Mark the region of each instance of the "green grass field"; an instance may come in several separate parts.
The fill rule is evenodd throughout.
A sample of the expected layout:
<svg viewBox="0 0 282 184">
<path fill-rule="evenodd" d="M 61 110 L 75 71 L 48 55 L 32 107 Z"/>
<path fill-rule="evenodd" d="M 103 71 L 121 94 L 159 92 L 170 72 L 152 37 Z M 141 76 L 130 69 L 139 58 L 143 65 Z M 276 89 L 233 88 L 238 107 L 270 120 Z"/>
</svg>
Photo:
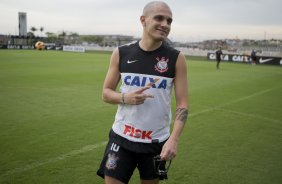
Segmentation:
<svg viewBox="0 0 282 184">
<path fill-rule="evenodd" d="M 51 51 L 0 50 L 0 183 L 43 184 L 59 183 L 64 184 L 83 184 L 90 183 L 99 184 L 104 182 L 96 174 L 104 149 L 117 107 L 102 102 L 101 97 L 102 84 L 109 64 L 110 54 L 93 52 L 85 53 L 75 53 Z M 180 184 L 282 184 L 282 68 L 277 66 L 253 66 L 245 64 L 221 63 L 221 70 L 216 70 L 215 62 L 205 61 L 188 57 L 190 112 L 189 119 L 181 138 L 178 148 L 178 156 L 173 160 L 169 173 L 169 180 L 160 183 Z M 130 184 L 137 184 L 139 179 L 136 171 Z"/>
</svg>

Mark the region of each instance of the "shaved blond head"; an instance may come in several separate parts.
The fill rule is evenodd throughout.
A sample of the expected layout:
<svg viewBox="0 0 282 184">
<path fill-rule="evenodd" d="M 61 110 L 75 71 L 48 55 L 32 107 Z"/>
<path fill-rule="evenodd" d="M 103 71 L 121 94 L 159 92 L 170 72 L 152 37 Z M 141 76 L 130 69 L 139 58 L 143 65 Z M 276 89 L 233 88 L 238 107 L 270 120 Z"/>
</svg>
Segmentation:
<svg viewBox="0 0 282 184">
<path fill-rule="evenodd" d="M 143 10 L 143 14 L 141 15 L 146 16 L 147 16 L 153 11 L 157 8 L 160 7 L 165 7 L 170 10 L 171 13 L 170 7 L 164 2 L 162 1 L 151 1 L 153 2 L 148 2 L 150 3 L 146 4 Z"/>
</svg>

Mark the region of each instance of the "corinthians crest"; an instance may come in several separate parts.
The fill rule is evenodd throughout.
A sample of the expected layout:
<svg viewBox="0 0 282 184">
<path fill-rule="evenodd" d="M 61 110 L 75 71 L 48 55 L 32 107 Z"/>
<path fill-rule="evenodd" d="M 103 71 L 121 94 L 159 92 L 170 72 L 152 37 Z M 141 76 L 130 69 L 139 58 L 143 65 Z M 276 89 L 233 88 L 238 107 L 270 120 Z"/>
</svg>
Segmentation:
<svg viewBox="0 0 282 184">
<path fill-rule="evenodd" d="M 120 158 L 118 157 L 113 153 L 114 154 L 108 154 L 108 158 L 106 163 L 106 167 L 108 170 L 113 169 L 114 170 L 117 166 L 117 160 Z"/>
<path fill-rule="evenodd" d="M 168 69 L 168 64 L 167 64 L 169 60 L 168 58 L 162 57 L 161 58 L 157 57 L 156 59 L 158 62 L 155 66 L 155 70 L 159 71 L 161 73 L 166 72 Z"/>
</svg>

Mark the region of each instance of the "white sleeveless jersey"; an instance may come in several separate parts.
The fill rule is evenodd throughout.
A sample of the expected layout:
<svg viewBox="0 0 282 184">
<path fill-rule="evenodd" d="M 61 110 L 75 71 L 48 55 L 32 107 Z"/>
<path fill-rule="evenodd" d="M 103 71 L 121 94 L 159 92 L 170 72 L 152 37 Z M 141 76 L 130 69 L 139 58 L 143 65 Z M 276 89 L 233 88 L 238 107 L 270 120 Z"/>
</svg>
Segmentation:
<svg viewBox="0 0 282 184">
<path fill-rule="evenodd" d="M 132 44 L 119 47 L 119 68 L 121 75 L 121 79 L 122 83 L 120 87 L 120 92 L 127 93 L 141 88 L 147 85 L 151 85 L 151 88 L 143 92 L 145 93 L 152 94 L 155 98 L 147 98 L 143 104 L 139 105 L 128 105 L 119 104 L 114 123 L 112 128 L 115 133 L 131 141 L 138 142 L 148 143 L 165 141 L 170 135 L 171 109 L 171 92 L 173 84 L 173 80 L 175 75 L 175 66 L 179 51 L 176 50 L 164 44 L 156 50 L 147 52 L 142 50 L 139 46 L 138 42 Z"/>
</svg>

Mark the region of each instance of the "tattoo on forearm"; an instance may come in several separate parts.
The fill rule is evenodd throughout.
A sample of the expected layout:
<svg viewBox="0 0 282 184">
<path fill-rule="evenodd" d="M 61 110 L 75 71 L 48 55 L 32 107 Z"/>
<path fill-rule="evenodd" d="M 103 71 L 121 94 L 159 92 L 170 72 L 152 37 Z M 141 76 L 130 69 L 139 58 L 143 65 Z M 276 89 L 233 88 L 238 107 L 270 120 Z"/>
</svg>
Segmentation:
<svg viewBox="0 0 282 184">
<path fill-rule="evenodd" d="M 175 116 L 175 120 L 178 120 L 184 123 L 186 123 L 188 115 L 188 109 L 184 108 L 177 108 L 176 111 Z"/>
</svg>

